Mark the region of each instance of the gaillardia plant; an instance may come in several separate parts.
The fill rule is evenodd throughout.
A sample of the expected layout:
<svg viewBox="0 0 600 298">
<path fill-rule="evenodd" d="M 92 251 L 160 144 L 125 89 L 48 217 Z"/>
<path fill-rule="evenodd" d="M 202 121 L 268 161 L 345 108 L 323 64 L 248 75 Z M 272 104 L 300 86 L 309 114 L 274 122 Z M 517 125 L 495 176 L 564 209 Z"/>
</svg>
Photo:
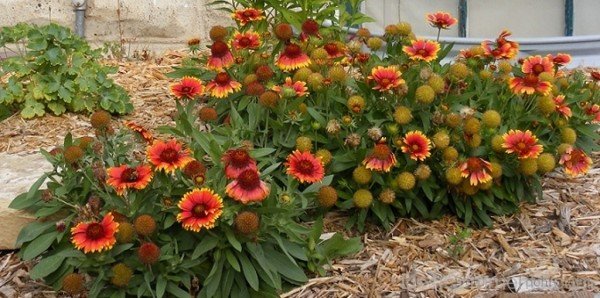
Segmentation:
<svg viewBox="0 0 600 298">
<path fill-rule="evenodd" d="M 323 266 L 330 258 L 355 252 L 361 247 L 358 239 L 345 240 L 339 235 L 320 241 L 323 214 L 335 208 L 348 215 L 347 226 L 362 230 L 368 221 L 388 229 L 398 217 L 436 218 L 450 212 L 471 225 L 492 225 L 491 216 L 518 211 L 519 203 L 541 196 L 541 176 L 559 166 L 569 177 L 584 174 L 591 166 L 590 152 L 598 148 L 599 95 L 596 77 L 562 69 L 571 60 L 567 54 L 528 57 L 511 64 L 518 54 L 518 44 L 510 39 L 510 32 L 504 30 L 496 40 L 463 50 L 451 63 L 441 63 L 453 45 L 415 37 L 408 23 L 388 25 L 383 36 L 372 36 L 367 28 L 349 29 L 371 20 L 358 11 L 362 1 L 236 1 L 221 9 L 228 11 L 237 25 L 230 27 L 216 26 L 210 30 L 210 42 L 202 52 L 194 43 L 191 58 L 169 75 L 179 79 L 169 88 L 177 105 L 176 126 L 160 128 L 160 139 L 136 123 L 127 123 L 127 130 L 113 131 L 108 123 L 98 128 L 97 139 L 87 140 L 87 147 L 68 136 L 62 148 L 46 155 L 55 168 L 11 204 L 14 208 L 31 210 L 43 220 L 26 227 L 19 238 L 24 259 L 42 258 L 31 274 L 66 291 L 89 291 L 89 296 L 118 295 L 198 297 L 272 295 L 306 280 L 305 270 L 325 274 Z M 439 31 L 457 23 L 452 16 L 439 12 L 426 18 Z M 45 179 L 50 179 L 47 190 L 38 190 Z M 67 153 L 75 145 L 82 151 Z"/>
</svg>

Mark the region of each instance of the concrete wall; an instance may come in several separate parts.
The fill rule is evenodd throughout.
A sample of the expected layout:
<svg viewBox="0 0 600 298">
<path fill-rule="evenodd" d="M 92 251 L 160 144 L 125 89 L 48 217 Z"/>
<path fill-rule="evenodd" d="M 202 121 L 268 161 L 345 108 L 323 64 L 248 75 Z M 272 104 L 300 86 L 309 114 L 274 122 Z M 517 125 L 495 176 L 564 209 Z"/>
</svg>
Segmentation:
<svg viewBox="0 0 600 298">
<path fill-rule="evenodd" d="M 94 43 L 111 42 L 119 41 L 122 37 L 135 48 L 147 47 L 152 48 L 174 48 L 173 44 L 183 44 L 190 38 L 199 37 L 205 42 L 208 38 L 208 31 L 214 24 L 227 24 L 230 20 L 229 15 L 206 6 L 207 0 L 88 0 L 88 9 L 86 13 L 86 38 Z M 14 25 L 19 22 L 42 24 L 52 21 L 73 28 L 74 14 L 70 0 L 0 0 L 0 26 Z M 120 5 L 121 35 L 119 31 L 119 19 L 117 11 Z"/>
<path fill-rule="evenodd" d="M 467 37 L 493 38 L 504 28 L 511 30 L 516 38 L 537 37 L 552 37 L 564 35 L 564 0 L 469 0 L 468 5 Z M 458 0 L 365 0 L 364 10 L 376 19 L 375 23 L 366 26 L 374 32 L 381 32 L 386 25 L 404 21 L 410 22 L 415 33 L 419 36 L 433 36 L 438 32 L 426 23 L 425 14 L 437 11 L 447 11 L 458 19 Z M 598 15 L 600 4 L 600 0 L 574 0 L 574 35 L 600 35 L 600 19 Z M 451 30 L 442 31 L 442 36 L 458 37 L 458 29 L 455 25 Z"/>
</svg>

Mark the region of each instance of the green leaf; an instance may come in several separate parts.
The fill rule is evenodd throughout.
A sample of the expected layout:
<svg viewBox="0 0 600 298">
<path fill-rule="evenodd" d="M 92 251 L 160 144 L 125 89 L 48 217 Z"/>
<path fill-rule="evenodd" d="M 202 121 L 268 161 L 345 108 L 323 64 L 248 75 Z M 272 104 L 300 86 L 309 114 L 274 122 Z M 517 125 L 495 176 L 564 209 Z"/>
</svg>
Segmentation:
<svg viewBox="0 0 600 298">
<path fill-rule="evenodd" d="M 52 244 L 55 240 L 58 233 L 55 231 L 40 236 L 29 243 L 23 251 L 22 259 L 26 261 L 31 260 L 46 251 Z"/>
<path fill-rule="evenodd" d="M 308 281 L 308 279 L 304 272 L 298 265 L 294 263 L 287 257 L 284 254 L 280 253 L 269 247 L 265 248 L 265 252 L 268 256 L 269 262 L 285 277 L 300 284 Z"/>
<path fill-rule="evenodd" d="M 190 298 L 190 293 L 187 292 L 178 287 L 177 285 L 172 283 L 168 283 L 167 287 L 167 291 L 172 294 L 176 297 L 181 298 Z"/>
<path fill-rule="evenodd" d="M 161 298 L 164 296 L 166 290 L 167 284 L 167 280 L 161 275 L 159 275 L 157 279 L 156 290 L 156 297 Z"/>
<path fill-rule="evenodd" d="M 256 291 L 258 291 L 259 287 L 259 283 L 258 276 L 255 269 L 254 270 L 254 265 L 253 265 L 245 254 L 246 253 L 241 253 L 237 254 L 237 256 L 240 261 L 243 273 L 246 280 L 250 287 Z"/>
<path fill-rule="evenodd" d="M 34 239 L 40 235 L 45 232 L 50 228 L 56 225 L 52 222 L 32 222 L 22 229 L 19 234 L 17 238 L 16 246 L 18 247 L 22 245 L 23 243 L 28 242 Z"/>
<path fill-rule="evenodd" d="M 48 108 L 56 115 L 60 115 L 66 112 L 66 108 L 62 103 L 56 102 L 52 102 L 47 104 Z"/>
<path fill-rule="evenodd" d="M 61 265 L 65 258 L 66 257 L 59 254 L 57 254 L 42 259 L 29 273 L 32 279 L 39 279 L 47 276 L 57 270 Z"/>
<path fill-rule="evenodd" d="M 25 119 L 30 119 L 35 117 L 36 116 L 43 116 L 45 113 L 44 109 L 44 105 L 38 102 L 28 100 L 25 104 L 23 109 L 21 112 L 21 116 Z"/>
<path fill-rule="evenodd" d="M 240 252 L 242 251 L 242 247 L 241 244 L 236 238 L 232 231 L 228 229 L 225 232 L 226 237 L 229 242 L 236 250 Z"/>
<path fill-rule="evenodd" d="M 241 270 L 239 263 L 233 253 L 229 250 L 225 250 L 225 255 L 228 262 L 237 272 L 240 272 Z"/>
<path fill-rule="evenodd" d="M 196 247 L 193 253 L 192 254 L 191 259 L 194 260 L 198 258 L 204 254 L 205 253 L 213 249 L 218 245 L 219 239 L 216 238 L 209 235 L 206 235 L 202 240 Z"/>
</svg>

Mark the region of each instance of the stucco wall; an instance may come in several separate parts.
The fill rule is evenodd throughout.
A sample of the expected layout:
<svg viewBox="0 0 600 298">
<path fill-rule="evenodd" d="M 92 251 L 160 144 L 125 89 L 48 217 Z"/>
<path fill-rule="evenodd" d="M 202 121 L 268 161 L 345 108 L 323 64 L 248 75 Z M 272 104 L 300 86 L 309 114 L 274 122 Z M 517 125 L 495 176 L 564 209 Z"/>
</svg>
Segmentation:
<svg viewBox="0 0 600 298">
<path fill-rule="evenodd" d="M 208 31 L 214 24 L 227 24 L 230 20 L 228 14 L 206 7 L 207 0 L 88 0 L 88 8 L 86 12 L 86 38 L 93 43 L 112 42 L 118 41 L 123 38 L 134 47 L 163 48 L 173 48 L 173 44 L 182 44 L 190 38 L 199 37 L 205 42 L 208 38 Z M 70 0 L 0 0 L 0 26 L 14 25 L 19 22 L 24 22 L 40 24 L 46 23 L 50 20 L 72 28 L 75 17 Z M 117 12 L 120 4 L 120 22 L 122 30 L 122 35 L 119 31 L 119 18 Z"/>
</svg>

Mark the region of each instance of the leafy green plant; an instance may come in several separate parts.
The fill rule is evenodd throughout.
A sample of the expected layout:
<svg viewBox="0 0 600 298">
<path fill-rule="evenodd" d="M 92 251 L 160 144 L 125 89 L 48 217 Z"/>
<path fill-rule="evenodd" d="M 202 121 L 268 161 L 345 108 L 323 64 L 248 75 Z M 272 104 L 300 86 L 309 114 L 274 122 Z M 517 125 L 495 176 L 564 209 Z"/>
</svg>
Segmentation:
<svg viewBox="0 0 600 298">
<path fill-rule="evenodd" d="M 450 256 L 454 258 L 460 258 L 465 251 L 465 247 L 464 247 L 466 240 L 471 237 L 472 231 L 468 228 L 461 228 L 459 227 L 455 234 L 451 235 L 449 239 L 449 245 L 447 251 Z"/>
<path fill-rule="evenodd" d="M 112 113 L 123 114 L 131 112 L 133 107 L 125 90 L 113 82 L 109 75 L 117 70 L 100 64 L 97 60 L 101 57 L 100 50 L 92 50 L 86 41 L 76 36 L 67 28 L 54 24 L 42 26 L 30 25 L 21 23 L 11 27 L 2 27 L 0 35 L 0 47 L 8 48 L 12 45 L 17 45 L 18 50 L 17 55 L 0 61 L 0 75 L 3 79 L 0 83 L 0 104 L 7 106 L 18 108 L 23 118 L 31 118 L 44 115 L 48 110 L 57 116 L 68 111 L 73 112 L 92 112 L 99 107 Z"/>
</svg>

